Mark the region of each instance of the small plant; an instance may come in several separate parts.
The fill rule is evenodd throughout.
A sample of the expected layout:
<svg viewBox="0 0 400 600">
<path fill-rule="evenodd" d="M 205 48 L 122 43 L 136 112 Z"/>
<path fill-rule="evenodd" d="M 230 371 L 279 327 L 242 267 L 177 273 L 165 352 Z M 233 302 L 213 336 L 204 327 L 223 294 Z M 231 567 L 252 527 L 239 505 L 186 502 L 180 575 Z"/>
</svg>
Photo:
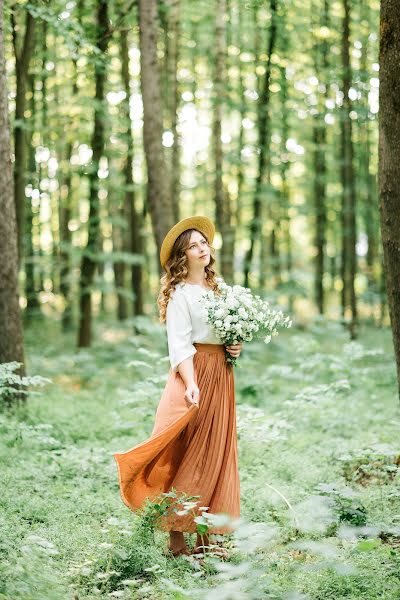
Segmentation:
<svg viewBox="0 0 400 600">
<path fill-rule="evenodd" d="M 135 520 L 132 530 L 127 530 L 125 524 L 121 523 L 119 519 L 112 517 L 107 520 L 108 539 L 96 547 L 84 560 L 74 564 L 69 571 L 74 587 L 82 590 L 111 595 L 117 597 L 122 597 L 125 589 L 128 594 L 130 588 L 140 589 L 152 583 L 158 574 L 165 570 L 165 560 L 155 542 L 154 529 L 154 504 L 149 502 L 137 511 Z"/>
<path fill-rule="evenodd" d="M 339 523 L 348 523 L 357 526 L 362 526 L 366 524 L 367 520 L 367 511 L 365 507 L 354 491 L 347 487 L 340 488 L 330 484 L 319 484 L 317 487 L 318 492 L 322 495 L 326 495 L 333 499 L 335 511 Z"/>
<path fill-rule="evenodd" d="M 15 372 L 23 365 L 19 362 L 14 361 L 12 362 L 0 364 L 0 402 L 5 405 L 10 406 L 12 402 L 15 398 L 20 398 L 27 395 L 28 393 L 36 394 L 39 392 L 34 392 L 27 390 L 31 386 L 43 386 L 48 383 L 52 383 L 50 379 L 39 376 L 22 376 Z"/>
<path fill-rule="evenodd" d="M 351 454 L 342 455 L 337 459 L 343 464 L 343 474 L 347 481 L 352 481 L 364 486 L 376 482 L 387 483 L 393 480 L 396 476 L 400 469 L 400 452 L 389 445 L 378 444 L 367 448 L 356 451 Z"/>
</svg>

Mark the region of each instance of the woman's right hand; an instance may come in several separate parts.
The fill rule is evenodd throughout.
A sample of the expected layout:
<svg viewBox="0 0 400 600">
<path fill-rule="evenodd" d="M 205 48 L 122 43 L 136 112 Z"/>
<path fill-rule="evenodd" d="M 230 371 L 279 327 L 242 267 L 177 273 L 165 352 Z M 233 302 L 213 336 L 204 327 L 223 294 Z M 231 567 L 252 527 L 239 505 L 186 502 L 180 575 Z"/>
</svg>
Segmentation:
<svg viewBox="0 0 400 600">
<path fill-rule="evenodd" d="M 192 404 L 194 404 L 198 406 L 199 400 L 199 396 L 200 392 L 198 387 L 197 386 L 194 382 L 192 382 L 187 385 L 185 393 L 185 399 Z"/>
</svg>

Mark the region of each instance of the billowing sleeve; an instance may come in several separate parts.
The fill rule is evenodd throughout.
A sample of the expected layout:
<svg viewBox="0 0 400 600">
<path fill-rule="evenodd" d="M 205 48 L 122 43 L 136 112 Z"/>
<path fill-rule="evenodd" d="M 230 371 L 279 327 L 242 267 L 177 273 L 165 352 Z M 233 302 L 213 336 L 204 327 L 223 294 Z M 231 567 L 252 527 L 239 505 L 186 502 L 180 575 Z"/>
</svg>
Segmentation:
<svg viewBox="0 0 400 600">
<path fill-rule="evenodd" d="M 197 351 L 191 341 L 192 325 L 188 304 L 184 296 L 178 288 L 174 292 L 167 305 L 166 317 L 167 337 L 170 362 L 173 371 L 176 372 L 180 363 L 187 358 L 194 355 Z"/>
</svg>

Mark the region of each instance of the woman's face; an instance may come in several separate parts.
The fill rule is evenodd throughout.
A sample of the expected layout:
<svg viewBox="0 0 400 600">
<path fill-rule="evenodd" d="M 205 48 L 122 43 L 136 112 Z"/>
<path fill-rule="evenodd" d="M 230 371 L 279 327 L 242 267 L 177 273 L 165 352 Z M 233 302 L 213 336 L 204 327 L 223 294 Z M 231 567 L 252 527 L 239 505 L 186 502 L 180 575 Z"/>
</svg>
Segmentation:
<svg viewBox="0 0 400 600">
<path fill-rule="evenodd" d="M 190 239 L 189 244 L 185 252 L 188 260 L 188 268 L 190 269 L 199 270 L 200 267 L 204 267 L 209 264 L 210 260 L 210 249 L 208 245 L 207 241 L 203 234 L 197 231 L 192 231 Z"/>
</svg>

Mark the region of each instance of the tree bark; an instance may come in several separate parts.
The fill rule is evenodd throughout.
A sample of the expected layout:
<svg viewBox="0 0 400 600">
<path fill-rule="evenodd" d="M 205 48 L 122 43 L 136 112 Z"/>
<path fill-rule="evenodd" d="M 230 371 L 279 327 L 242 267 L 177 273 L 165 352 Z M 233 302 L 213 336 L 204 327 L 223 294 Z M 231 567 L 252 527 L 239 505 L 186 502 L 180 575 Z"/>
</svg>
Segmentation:
<svg viewBox="0 0 400 600">
<path fill-rule="evenodd" d="M 378 195 L 376 177 L 371 171 L 371 154 L 372 154 L 370 125 L 371 119 L 367 94 L 365 91 L 364 98 L 365 98 L 363 108 L 364 118 L 360 123 L 360 137 L 359 141 L 360 147 L 360 170 L 362 178 L 362 194 L 358 194 L 362 197 L 363 209 L 363 217 L 368 246 L 366 258 L 366 274 L 368 281 L 368 287 L 370 291 L 377 292 L 379 287 L 378 278 L 378 270 L 379 260 L 377 247 L 378 243 L 379 214 L 376 199 Z M 360 65 L 360 78 L 365 90 L 369 89 L 369 81 L 370 77 L 368 61 L 369 42 L 369 33 L 371 25 L 370 5 L 366 3 L 360 6 L 361 14 L 361 20 L 365 20 L 369 26 L 362 42 Z"/>
<path fill-rule="evenodd" d="M 87 244 L 82 254 L 80 280 L 80 321 L 78 337 L 78 347 L 87 347 L 91 345 L 92 325 L 91 289 L 96 265 L 94 256 L 99 250 L 100 218 L 99 185 L 98 172 L 100 159 L 104 152 L 105 138 L 105 104 L 104 100 L 106 76 L 105 57 L 109 39 L 108 4 L 107 0 L 97 0 L 97 29 L 98 37 L 96 43 L 99 52 L 95 64 L 95 89 L 94 128 L 92 138 L 92 145 L 93 154 L 89 177 L 90 190 L 89 195 L 89 207 L 88 234 Z"/>
<path fill-rule="evenodd" d="M 167 172 L 162 142 L 163 125 L 160 78 L 157 54 L 157 0 L 138 0 L 141 77 L 141 86 L 143 105 L 143 137 L 147 168 L 148 183 L 147 190 L 147 198 L 156 244 L 158 255 L 160 251 L 162 242 L 167 232 L 174 224 L 174 212 L 170 200 Z M 160 275 L 162 269 L 158 260 Z"/>
<path fill-rule="evenodd" d="M 128 39 L 128 32 L 124 29 L 121 33 L 121 64 L 123 84 L 126 95 L 122 108 L 124 111 L 126 126 L 126 143 L 127 147 L 126 160 L 124 169 L 125 183 L 125 190 L 124 211 L 129 227 L 128 242 L 125 246 L 126 250 L 138 255 L 143 255 L 144 248 L 143 235 L 143 224 L 141 216 L 136 207 L 136 197 L 134 189 L 133 170 L 134 144 L 131 122 L 130 111 L 130 100 L 131 96 L 129 66 Z M 135 315 L 143 314 L 143 304 L 144 300 L 143 285 L 143 265 L 134 263 L 131 267 L 131 288 L 134 295 L 133 306 L 133 311 Z"/>
<path fill-rule="evenodd" d="M 72 217 L 73 194 L 72 181 L 71 159 L 73 148 L 73 141 L 76 134 L 76 127 L 73 117 L 68 125 L 67 141 L 64 160 L 65 170 L 61 175 L 59 215 L 60 257 L 60 292 L 64 301 L 64 308 L 61 319 L 62 323 L 62 330 L 66 332 L 72 328 L 72 314 L 71 285 L 71 257 L 72 235 L 69 227 L 69 223 Z M 78 82 L 78 74 L 77 59 L 73 57 L 72 62 L 73 73 L 72 78 L 72 104 L 76 101 L 79 93 Z M 82 23 L 82 16 L 84 8 L 84 0 L 78 0 L 76 8 L 77 14 L 77 20 L 80 26 Z"/>
<path fill-rule="evenodd" d="M 352 105 L 349 95 L 352 77 L 352 72 L 350 58 L 350 5 L 349 0 L 343 0 L 343 6 L 344 12 L 342 34 L 342 57 L 343 79 L 342 85 L 343 91 L 343 105 L 341 127 L 342 151 L 342 185 L 343 189 L 342 206 L 342 222 L 343 226 L 342 235 L 342 277 L 343 281 L 342 304 L 344 318 L 348 307 L 350 310 L 350 317 L 349 330 L 351 339 L 355 339 L 356 335 L 357 313 L 355 286 L 356 264 L 356 202 L 355 179 L 353 160 L 352 120 L 350 116 Z"/>
<path fill-rule="evenodd" d="M 64 308 L 61 318 L 63 331 L 69 331 L 72 327 L 72 310 L 70 292 L 71 260 L 70 255 L 72 239 L 71 231 L 69 229 L 69 223 L 72 217 L 72 176 L 70 160 L 72 155 L 73 142 L 69 140 L 65 152 L 65 166 L 66 171 L 62 175 L 62 180 L 63 184 L 60 191 L 59 221 L 60 227 L 59 236 L 60 234 L 60 292 L 64 300 Z M 73 87 L 73 95 L 77 94 L 77 89 L 76 80 L 74 80 Z"/>
<path fill-rule="evenodd" d="M 379 93 L 380 109 L 379 136 L 379 192 L 382 241 L 384 253 L 384 264 L 389 311 L 392 329 L 400 396 L 400 236 L 400 169 L 399 164 L 400 146 L 400 4 L 395 0 L 382 0 L 381 5 L 380 28 L 380 89 Z"/>
<path fill-rule="evenodd" d="M 243 123 L 246 113 L 245 89 L 243 67 L 242 62 L 239 56 L 238 67 L 238 92 L 239 114 L 240 119 L 238 140 L 237 145 L 237 188 L 235 212 L 235 224 L 237 231 L 242 224 L 242 194 L 244 181 L 245 177 L 244 162 L 242 158 L 242 152 L 245 141 L 245 132 Z M 237 29 L 238 33 L 237 44 L 239 48 L 242 41 L 243 15 L 242 4 L 239 0 L 238 5 L 238 16 Z"/>
<path fill-rule="evenodd" d="M 22 323 L 19 304 L 18 283 L 18 250 L 16 214 L 13 190 L 13 179 L 11 159 L 10 134 L 10 126 L 8 112 L 8 104 L 5 57 L 4 48 L 4 26 L 3 19 L 4 9 L 3 0 L 0 0 L 0 162 L 1 166 L 0 173 L 0 254 L 1 258 L 0 263 L 0 363 L 16 361 L 22 363 L 18 374 L 25 375 Z"/>
<path fill-rule="evenodd" d="M 180 145 L 177 125 L 180 100 L 180 96 L 178 76 L 178 64 L 180 53 L 180 0 L 168 0 L 167 29 L 167 71 L 168 85 L 167 98 L 169 99 L 168 108 L 171 130 L 173 137 L 171 164 L 170 192 L 175 222 L 179 221 L 180 217 L 180 176 L 181 172 L 180 165 Z"/>
<path fill-rule="evenodd" d="M 315 301 L 320 314 L 324 314 L 325 299 L 323 281 L 325 269 L 326 227 L 326 176 L 327 170 L 325 157 L 326 153 L 326 127 L 324 119 L 325 115 L 325 102 L 327 97 L 328 85 L 327 79 L 328 73 L 328 45 L 325 38 L 321 41 L 315 41 L 314 49 L 315 57 L 315 70 L 319 83 L 325 84 L 325 90 L 318 93 L 318 109 L 314 117 L 313 135 L 314 147 L 314 195 L 315 217 L 315 249 L 316 247 L 314 286 Z M 328 0 L 324 0 L 323 13 L 321 21 L 321 27 L 329 28 L 329 7 Z"/>
<path fill-rule="evenodd" d="M 250 226 L 250 246 L 245 256 L 244 273 L 244 286 L 249 287 L 249 279 L 256 240 L 260 239 L 262 230 L 261 223 L 262 208 L 264 192 L 263 188 L 265 175 L 267 166 L 267 156 L 269 148 L 270 124 L 269 108 L 270 98 L 271 62 L 272 55 L 274 50 L 277 36 L 277 0 L 271 0 L 270 5 L 271 21 L 264 78 L 259 97 L 258 108 L 258 145 L 259 149 L 258 168 L 258 172 L 256 182 L 256 187 L 253 202 L 253 214 Z"/>
<path fill-rule="evenodd" d="M 11 13 L 11 19 L 13 43 L 15 57 L 16 79 L 16 102 L 14 132 L 14 195 L 16 206 L 16 213 L 18 237 L 18 258 L 20 264 L 23 254 L 25 191 L 26 155 L 25 122 L 26 90 L 28 77 L 29 67 L 34 45 L 35 28 L 36 24 L 35 19 L 26 8 L 25 33 L 20 47 L 16 25 L 16 17 L 14 11 L 17 9 L 15 4 Z"/>
<path fill-rule="evenodd" d="M 109 165 L 108 192 L 107 201 L 108 199 L 107 213 L 111 221 L 111 228 L 112 250 L 114 255 L 128 251 L 127 244 L 128 231 L 126 230 L 128 223 L 125 212 L 125 207 L 124 196 L 121 196 L 119 185 L 116 191 L 113 181 L 118 178 L 118 168 L 116 164 L 117 161 L 110 155 L 108 157 Z M 128 309 L 127 295 L 125 288 L 125 276 L 126 270 L 124 261 L 113 257 L 112 262 L 114 277 L 114 286 L 117 299 L 117 317 L 119 321 L 127 320 L 129 314 Z"/>
<path fill-rule="evenodd" d="M 25 291 L 26 297 L 25 322 L 30 321 L 32 317 L 36 317 L 41 314 L 35 278 L 35 255 L 33 241 L 34 230 L 33 225 L 33 218 L 34 216 L 32 202 L 32 198 L 27 198 L 26 229 L 25 268 Z M 36 98 L 35 93 L 35 75 L 29 74 L 29 86 L 31 94 L 30 104 L 31 116 L 31 121 L 29 133 L 28 171 L 31 183 L 33 188 L 39 189 L 35 156 L 35 149 L 32 142 L 33 133 L 35 129 Z"/>
<path fill-rule="evenodd" d="M 222 121 L 225 95 L 226 45 L 226 27 L 225 23 L 226 5 L 226 0 L 218 0 L 216 10 L 215 33 L 215 62 L 213 82 L 213 110 L 212 141 L 213 157 L 215 169 L 214 189 L 215 201 L 216 225 L 221 234 L 222 242 L 220 253 L 221 275 L 228 281 L 233 281 L 233 235 L 231 205 L 229 193 L 224 189 L 223 176 L 223 152 L 221 136 L 222 132 Z"/>
</svg>

